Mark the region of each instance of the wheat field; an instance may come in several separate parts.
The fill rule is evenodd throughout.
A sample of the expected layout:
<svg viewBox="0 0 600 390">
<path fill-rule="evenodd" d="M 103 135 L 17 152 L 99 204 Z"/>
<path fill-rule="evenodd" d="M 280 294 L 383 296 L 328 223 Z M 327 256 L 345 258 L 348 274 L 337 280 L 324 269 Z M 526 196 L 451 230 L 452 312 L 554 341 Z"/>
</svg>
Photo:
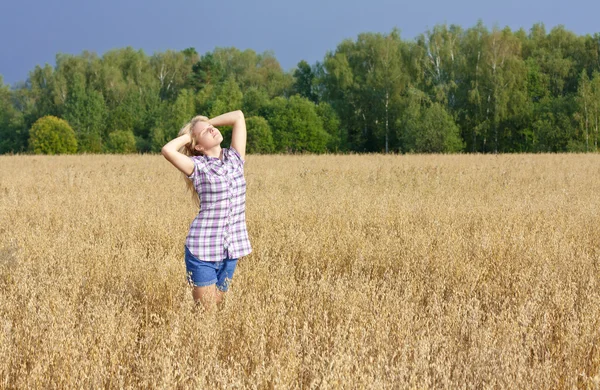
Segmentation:
<svg viewBox="0 0 600 390">
<path fill-rule="evenodd" d="M 517 388 L 600 388 L 600 155 L 344 155 L 248 156 L 246 165 L 248 230 L 254 252 L 240 260 L 224 305 L 219 311 L 206 312 L 195 306 L 186 282 L 183 246 L 189 224 L 197 213 L 179 172 L 160 155 L 0 156 L 0 388 L 328 389 Z"/>
</svg>

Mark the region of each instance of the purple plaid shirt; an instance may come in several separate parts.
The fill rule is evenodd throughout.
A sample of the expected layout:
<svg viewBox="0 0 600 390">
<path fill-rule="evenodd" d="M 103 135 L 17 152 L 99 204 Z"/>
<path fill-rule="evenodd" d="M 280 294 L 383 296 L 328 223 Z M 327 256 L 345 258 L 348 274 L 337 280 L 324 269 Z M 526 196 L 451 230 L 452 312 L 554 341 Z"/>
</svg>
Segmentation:
<svg viewBox="0 0 600 390">
<path fill-rule="evenodd" d="M 189 176 L 200 198 L 200 212 L 192 222 L 185 243 L 191 253 L 200 260 L 207 261 L 221 261 L 227 258 L 237 259 L 248 254 L 252 251 L 248 236 L 245 215 L 245 204 L 246 184 L 243 172 L 244 162 L 238 152 L 233 147 L 222 149 L 223 160 L 215 157 L 203 156 L 191 156 L 195 166 L 193 173 Z"/>
</svg>

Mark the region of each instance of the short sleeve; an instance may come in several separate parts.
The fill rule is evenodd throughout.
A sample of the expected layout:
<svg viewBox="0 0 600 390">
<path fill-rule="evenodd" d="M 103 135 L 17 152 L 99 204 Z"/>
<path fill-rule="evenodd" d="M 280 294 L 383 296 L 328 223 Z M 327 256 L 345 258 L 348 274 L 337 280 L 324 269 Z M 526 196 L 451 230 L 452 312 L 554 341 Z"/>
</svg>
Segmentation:
<svg viewBox="0 0 600 390">
<path fill-rule="evenodd" d="M 187 176 L 187 177 L 193 181 L 194 181 L 199 177 L 200 173 L 206 169 L 206 162 L 203 157 L 204 156 L 194 156 L 190 157 L 194 164 L 194 169 L 191 175 Z"/>
<path fill-rule="evenodd" d="M 237 166 L 243 166 L 245 162 L 246 161 L 242 160 L 241 156 L 237 150 L 232 146 L 229 149 L 229 156 L 232 161 L 233 164 Z"/>
</svg>

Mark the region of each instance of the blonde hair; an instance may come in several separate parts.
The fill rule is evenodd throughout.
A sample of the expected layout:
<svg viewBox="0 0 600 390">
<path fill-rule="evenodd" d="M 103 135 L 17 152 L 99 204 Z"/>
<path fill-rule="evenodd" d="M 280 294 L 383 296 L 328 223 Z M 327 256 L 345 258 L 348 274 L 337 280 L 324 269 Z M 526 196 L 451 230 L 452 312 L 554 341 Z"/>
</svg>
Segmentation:
<svg viewBox="0 0 600 390">
<path fill-rule="evenodd" d="M 193 132 L 195 125 L 199 122 L 208 122 L 208 118 L 204 116 L 198 115 L 191 119 L 191 121 L 181 128 L 177 136 L 181 136 L 185 134 L 190 134 L 191 142 L 181 147 L 178 151 L 183 154 L 189 156 L 198 156 L 203 155 L 203 153 L 195 149 L 196 143 L 195 137 L 193 136 Z M 190 191 L 194 204 L 200 209 L 200 202 L 199 195 L 196 190 L 194 186 L 192 181 L 183 172 L 182 174 L 188 191 Z"/>
</svg>

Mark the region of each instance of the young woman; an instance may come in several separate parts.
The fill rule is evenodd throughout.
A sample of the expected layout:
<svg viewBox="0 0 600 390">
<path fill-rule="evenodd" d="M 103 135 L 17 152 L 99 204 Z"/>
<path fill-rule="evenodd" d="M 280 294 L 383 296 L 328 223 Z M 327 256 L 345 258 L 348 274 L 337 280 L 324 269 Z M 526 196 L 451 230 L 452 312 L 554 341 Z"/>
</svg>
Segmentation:
<svg viewBox="0 0 600 390">
<path fill-rule="evenodd" d="M 245 216 L 245 202 L 246 184 L 243 171 L 245 160 L 246 132 L 245 117 L 241 111 L 234 111 L 209 119 L 203 116 L 196 116 L 180 130 L 178 137 L 163 146 L 162 155 L 184 174 L 187 186 L 191 189 L 194 201 L 200 208 L 198 215 L 191 223 L 184 247 L 186 268 L 188 275 L 188 280 L 193 287 L 192 295 L 196 302 L 200 302 L 208 309 L 221 302 L 232 278 L 238 259 L 252 251 L 247 232 Z M 220 148 L 223 137 L 216 126 L 233 126 L 231 148 Z"/>
</svg>

